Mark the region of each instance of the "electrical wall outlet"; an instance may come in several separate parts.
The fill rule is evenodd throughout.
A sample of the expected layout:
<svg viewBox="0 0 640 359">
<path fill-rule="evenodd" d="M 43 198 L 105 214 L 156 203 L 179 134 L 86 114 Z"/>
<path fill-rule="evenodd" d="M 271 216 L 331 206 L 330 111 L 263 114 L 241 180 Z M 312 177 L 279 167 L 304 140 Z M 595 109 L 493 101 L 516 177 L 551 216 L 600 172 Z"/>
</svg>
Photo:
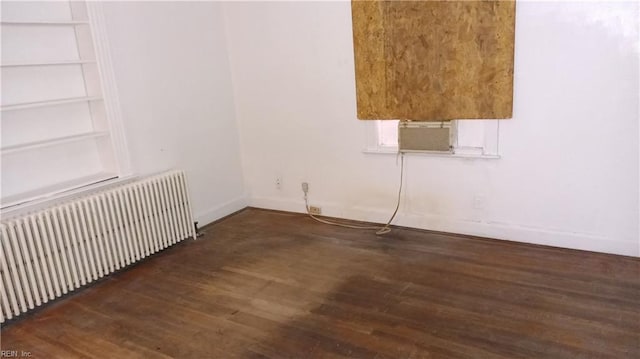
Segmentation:
<svg viewBox="0 0 640 359">
<path fill-rule="evenodd" d="M 276 179 L 276 189 L 280 190 L 282 187 L 282 177 L 278 176 Z"/>
<path fill-rule="evenodd" d="M 321 208 L 319 207 L 314 206 L 310 206 L 309 209 L 310 214 L 317 215 L 321 215 Z"/>
<path fill-rule="evenodd" d="M 307 182 L 303 182 L 302 185 L 302 189 L 305 194 L 308 192 L 309 188 L 309 186 Z"/>
<path fill-rule="evenodd" d="M 479 195 L 481 194 L 474 196 L 473 205 L 474 209 L 481 210 L 485 209 L 486 201 L 486 197 L 483 195 Z"/>
</svg>

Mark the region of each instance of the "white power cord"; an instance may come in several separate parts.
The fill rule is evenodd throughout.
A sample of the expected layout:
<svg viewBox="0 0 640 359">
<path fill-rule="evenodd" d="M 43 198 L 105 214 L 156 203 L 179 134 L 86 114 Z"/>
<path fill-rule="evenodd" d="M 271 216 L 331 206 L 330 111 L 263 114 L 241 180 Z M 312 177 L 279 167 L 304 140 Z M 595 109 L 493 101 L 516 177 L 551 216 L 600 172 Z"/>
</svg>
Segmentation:
<svg viewBox="0 0 640 359">
<path fill-rule="evenodd" d="M 305 204 L 306 210 L 308 215 L 313 219 L 321 223 L 347 228 L 358 229 L 377 230 L 375 233 L 378 235 L 382 235 L 390 232 L 391 230 L 390 225 L 397 213 L 399 209 L 401 197 L 403 183 L 404 163 L 404 153 L 400 153 L 401 160 L 400 177 L 400 181 L 398 193 L 397 203 L 394 211 L 392 215 L 388 221 L 384 226 L 361 226 L 338 222 L 331 221 L 319 218 L 310 212 L 310 209 L 308 203 L 308 184 L 303 182 L 303 188 Z"/>
</svg>

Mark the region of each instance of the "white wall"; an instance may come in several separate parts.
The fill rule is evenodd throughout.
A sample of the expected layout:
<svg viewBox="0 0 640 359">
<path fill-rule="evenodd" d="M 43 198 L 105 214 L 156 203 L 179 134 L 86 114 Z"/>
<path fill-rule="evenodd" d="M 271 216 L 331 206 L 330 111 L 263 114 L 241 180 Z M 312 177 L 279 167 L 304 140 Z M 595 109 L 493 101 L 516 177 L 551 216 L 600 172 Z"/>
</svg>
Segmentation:
<svg viewBox="0 0 640 359">
<path fill-rule="evenodd" d="M 638 256 L 639 183 L 638 178 L 638 4 L 632 3 L 519 2 L 517 8 L 514 119 L 500 123 L 500 160 L 446 158 L 411 155 L 406 160 L 406 189 L 397 223 L 402 225 L 550 245 Z M 394 155 L 363 154 L 365 124 L 356 120 L 354 70 L 350 10 L 350 2 L 258 2 L 223 4 L 232 72 L 236 110 L 240 128 L 244 171 L 253 206 L 294 211 L 304 211 L 300 182 L 309 181 L 311 203 L 321 206 L 325 215 L 382 222 L 392 213 L 398 184 L 399 167 Z M 485 196 L 484 209 L 475 209 L 474 197 Z M 276 176 L 283 177 L 282 189 L 275 188 Z"/>
<path fill-rule="evenodd" d="M 135 174 L 147 174 L 174 168 L 186 170 L 196 219 L 202 225 L 246 206 L 229 66 L 220 3 L 170 2 L 105 2 L 103 6 L 110 48 L 131 160 Z"/>
</svg>

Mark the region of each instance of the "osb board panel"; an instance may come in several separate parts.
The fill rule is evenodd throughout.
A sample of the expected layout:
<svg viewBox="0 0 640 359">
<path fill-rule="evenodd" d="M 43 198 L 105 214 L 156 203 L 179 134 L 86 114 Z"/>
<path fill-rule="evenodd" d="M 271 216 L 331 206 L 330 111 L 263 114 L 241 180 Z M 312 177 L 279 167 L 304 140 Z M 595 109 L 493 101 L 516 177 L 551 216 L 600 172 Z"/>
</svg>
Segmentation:
<svg viewBox="0 0 640 359">
<path fill-rule="evenodd" d="M 392 114 L 388 110 L 386 94 L 387 90 L 385 48 L 385 37 L 382 2 L 374 1 L 352 1 L 353 32 L 355 55 L 355 61 L 357 96 L 358 118 L 363 119 L 378 119 L 389 118 Z"/>
<path fill-rule="evenodd" d="M 432 121 L 457 119 L 510 118 L 512 114 L 514 32 L 515 18 L 515 1 L 352 1 L 352 7 L 358 108 L 358 119 L 404 119 Z"/>
</svg>

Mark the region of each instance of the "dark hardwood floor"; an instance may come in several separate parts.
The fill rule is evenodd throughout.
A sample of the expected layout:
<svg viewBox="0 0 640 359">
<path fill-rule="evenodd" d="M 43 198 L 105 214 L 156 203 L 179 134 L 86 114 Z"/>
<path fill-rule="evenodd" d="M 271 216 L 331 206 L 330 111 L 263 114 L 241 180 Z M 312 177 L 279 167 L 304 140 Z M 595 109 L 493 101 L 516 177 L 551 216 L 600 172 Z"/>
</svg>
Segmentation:
<svg viewBox="0 0 640 359">
<path fill-rule="evenodd" d="M 104 357 L 109 358 L 229 358 L 242 357 L 305 358 L 353 357 L 358 358 L 640 358 L 640 261 L 633 258 L 402 229 L 380 237 L 369 231 L 343 229 L 316 223 L 305 215 L 248 209 L 206 228 L 206 235 L 197 241 L 189 240 L 154 257 L 1 329 L 2 350 L 30 351 L 34 358 Z"/>
</svg>

